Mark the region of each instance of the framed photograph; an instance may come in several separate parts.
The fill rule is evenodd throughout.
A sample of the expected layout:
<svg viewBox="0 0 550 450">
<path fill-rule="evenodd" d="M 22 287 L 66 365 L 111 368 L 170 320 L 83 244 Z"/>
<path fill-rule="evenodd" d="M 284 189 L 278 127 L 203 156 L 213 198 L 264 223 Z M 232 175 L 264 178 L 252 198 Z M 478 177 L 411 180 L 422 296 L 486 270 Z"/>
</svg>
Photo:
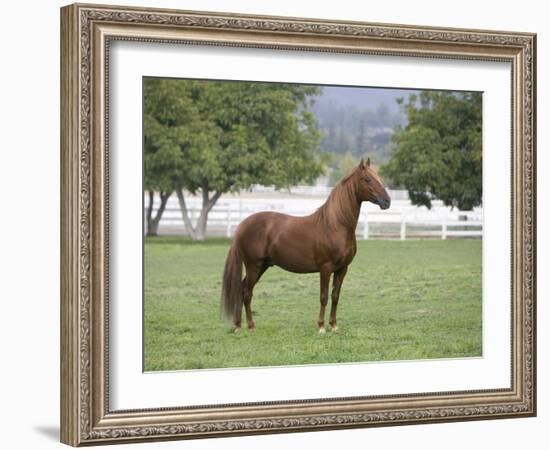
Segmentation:
<svg viewBox="0 0 550 450">
<path fill-rule="evenodd" d="M 536 173 L 536 36 L 531 33 L 458 29 L 77 4 L 61 8 L 61 440 L 69 446 L 532 416 L 536 414 Z"/>
</svg>

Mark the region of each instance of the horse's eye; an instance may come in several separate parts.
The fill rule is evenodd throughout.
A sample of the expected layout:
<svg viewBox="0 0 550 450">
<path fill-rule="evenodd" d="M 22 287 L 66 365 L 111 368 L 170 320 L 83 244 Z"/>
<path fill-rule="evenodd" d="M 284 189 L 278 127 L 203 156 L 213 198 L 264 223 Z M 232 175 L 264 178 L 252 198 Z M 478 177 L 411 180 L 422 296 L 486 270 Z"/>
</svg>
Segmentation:
<svg viewBox="0 0 550 450">
<path fill-rule="evenodd" d="M 367 176 L 363 178 L 365 179 L 364 180 L 368 183 L 371 181 L 371 178 Z"/>
</svg>

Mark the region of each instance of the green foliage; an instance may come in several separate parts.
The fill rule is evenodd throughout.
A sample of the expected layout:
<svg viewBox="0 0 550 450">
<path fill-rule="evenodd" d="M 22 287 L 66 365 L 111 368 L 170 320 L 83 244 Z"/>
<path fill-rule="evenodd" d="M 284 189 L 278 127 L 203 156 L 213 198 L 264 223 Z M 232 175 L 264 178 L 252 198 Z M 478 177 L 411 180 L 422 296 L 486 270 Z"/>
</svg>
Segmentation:
<svg viewBox="0 0 550 450">
<path fill-rule="evenodd" d="M 482 93 L 463 93 L 436 91 L 422 91 L 419 96 L 410 96 L 408 102 L 402 104 L 408 116 L 408 125 L 404 128 L 398 127 L 394 134 L 393 141 L 396 147 L 388 164 L 382 167 L 381 174 L 391 179 L 392 184 L 406 188 L 413 203 L 430 207 L 432 199 L 439 198 L 448 206 L 457 207 L 461 210 L 469 210 L 481 204 L 482 196 Z"/>
<path fill-rule="evenodd" d="M 243 329 L 242 335 L 234 335 L 232 325 L 220 321 L 219 300 L 224 261 L 230 242 L 225 238 L 196 243 L 180 238 L 146 238 L 144 252 L 144 365 L 146 371 L 231 367 L 239 367 L 463 357 L 473 357 L 482 355 L 482 265 L 480 240 L 388 241 L 358 241 L 358 251 L 343 284 L 338 310 L 338 332 L 319 336 L 316 323 L 319 310 L 319 274 L 293 274 L 274 267 L 269 269 L 255 287 L 252 305 L 257 327 L 253 332 Z"/>
<path fill-rule="evenodd" d="M 311 96 L 320 93 L 316 87 L 280 84 L 145 78 L 144 86 L 145 189 L 172 189 L 175 184 L 193 193 L 204 190 L 220 193 L 245 189 L 256 183 L 282 188 L 302 182 L 312 182 L 323 170 L 323 163 L 318 154 L 319 138 L 314 116 L 307 109 Z"/>
<path fill-rule="evenodd" d="M 335 185 L 346 175 L 354 168 L 358 165 L 358 158 L 348 151 L 343 156 L 338 159 L 337 168 L 332 171 L 330 177 L 330 185 L 333 186 Z"/>
</svg>

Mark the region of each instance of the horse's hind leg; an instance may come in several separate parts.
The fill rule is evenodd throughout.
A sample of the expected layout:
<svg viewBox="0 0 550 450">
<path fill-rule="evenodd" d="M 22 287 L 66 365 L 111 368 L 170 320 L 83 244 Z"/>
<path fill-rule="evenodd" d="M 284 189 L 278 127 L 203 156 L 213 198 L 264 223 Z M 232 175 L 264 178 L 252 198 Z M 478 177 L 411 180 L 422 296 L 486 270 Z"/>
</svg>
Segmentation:
<svg viewBox="0 0 550 450">
<path fill-rule="evenodd" d="M 246 266 L 246 276 L 244 281 L 243 279 L 243 299 L 247 320 L 247 325 L 249 329 L 254 329 L 255 325 L 252 313 L 251 304 L 253 293 L 253 288 L 265 271 L 272 265 L 271 261 L 268 257 L 259 264 L 250 264 Z"/>
<path fill-rule="evenodd" d="M 249 264 L 245 266 L 246 272 L 246 276 L 243 282 L 243 301 L 244 303 L 247 321 L 247 325 L 249 329 L 254 329 L 255 325 L 253 319 L 251 307 L 251 303 L 253 294 L 253 288 L 261 276 L 267 269 L 270 265 L 265 261 L 259 264 Z"/>
</svg>

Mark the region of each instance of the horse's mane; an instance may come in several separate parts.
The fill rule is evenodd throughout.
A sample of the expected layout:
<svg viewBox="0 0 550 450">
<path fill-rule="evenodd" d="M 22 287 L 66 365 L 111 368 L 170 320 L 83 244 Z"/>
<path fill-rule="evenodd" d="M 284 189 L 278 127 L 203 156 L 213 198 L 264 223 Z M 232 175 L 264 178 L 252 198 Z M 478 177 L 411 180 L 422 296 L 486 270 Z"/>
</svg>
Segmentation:
<svg viewBox="0 0 550 450">
<path fill-rule="evenodd" d="M 339 223 L 343 225 L 355 228 L 357 223 L 358 215 L 358 210 L 352 206 L 357 202 L 355 191 L 356 189 L 354 178 L 357 168 L 355 168 L 342 179 L 332 190 L 326 201 L 315 213 L 320 221 L 330 226 L 335 226 Z"/>
</svg>

